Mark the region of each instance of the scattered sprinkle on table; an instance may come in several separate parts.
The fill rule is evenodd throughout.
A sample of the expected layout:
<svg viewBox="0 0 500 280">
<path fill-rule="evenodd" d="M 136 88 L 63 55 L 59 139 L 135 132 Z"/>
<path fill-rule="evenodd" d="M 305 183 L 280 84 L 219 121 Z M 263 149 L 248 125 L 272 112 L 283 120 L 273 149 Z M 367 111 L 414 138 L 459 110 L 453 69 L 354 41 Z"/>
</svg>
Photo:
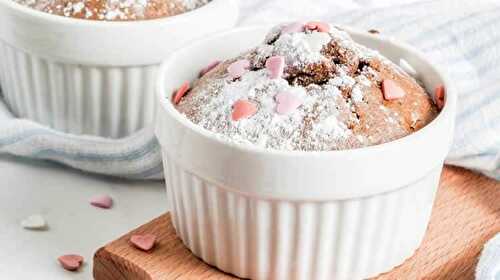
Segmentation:
<svg viewBox="0 0 500 280">
<path fill-rule="evenodd" d="M 91 199 L 90 204 L 94 206 L 99 208 L 108 209 L 112 207 L 113 203 L 113 199 L 108 195 L 100 195 L 102 196 L 98 196 Z"/>
<path fill-rule="evenodd" d="M 85 259 L 81 256 L 76 254 L 69 254 L 67 255 L 63 255 L 58 258 L 58 260 L 61 266 L 65 269 L 69 271 L 75 271 L 79 269 L 82 265 Z"/>
<path fill-rule="evenodd" d="M 28 217 L 21 221 L 21 226 L 26 229 L 35 230 L 43 230 L 47 229 L 47 223 L 43 216 L 39 214 L 35 214 Z"/>
</svg>

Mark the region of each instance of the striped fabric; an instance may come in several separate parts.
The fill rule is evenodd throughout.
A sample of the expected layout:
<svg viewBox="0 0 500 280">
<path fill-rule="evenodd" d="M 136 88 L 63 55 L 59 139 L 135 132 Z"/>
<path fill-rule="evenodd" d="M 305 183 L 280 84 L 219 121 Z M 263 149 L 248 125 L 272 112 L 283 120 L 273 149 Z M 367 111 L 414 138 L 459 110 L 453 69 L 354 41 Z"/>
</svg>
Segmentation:
<svg viewBox="0 0 500 280">
<path fill-rule="evenodd" d="M 314 18 L 365 29 L 376 28 L 384 34 L 408 42 L 422 50 L 432 59 L 440 64 L 455 81 L 459 92 L 459 110 L 453 147 L 447 159 L 447 163 L 477 170 L 500 180 L 500 7 L 491 1 L 471 1 L 461 0 L 429 1 L 389 8 L 373 8 L 347 11 L 347 7 L 338 7 L 337 1 L 317 0 L 312 1 L 296 0 L 265 0 L 245 1 L 241 0 L 242 16 L 240 24 L 245 25 L 257 23 L 287 21 Z M 162 179 L 161 154 L 151 128 L 145 129 L 127 138 L 116 140 L 103 139 L 85 136 L 76 136 L 60 133 L 26 120 L 16 119 L 11 116 L 5 106 L 0 105 L 0 152 L 38 159 L 52 160 L 88 172 L 138 179 Z"/>
<path fill-rule="evenodd" d="M 115 140 L 89 136 L 79 136 L 62 133 L 53 130 L 28 120 L 13 118 L 0 97 L 0 152 L 36 159 L 52 160 L 88 172 L 134 179 L 159 179 L 163 178 L 160 147 L 154 136 L 153 128 L 146 128 L 126 138 Z"/>
</svg>

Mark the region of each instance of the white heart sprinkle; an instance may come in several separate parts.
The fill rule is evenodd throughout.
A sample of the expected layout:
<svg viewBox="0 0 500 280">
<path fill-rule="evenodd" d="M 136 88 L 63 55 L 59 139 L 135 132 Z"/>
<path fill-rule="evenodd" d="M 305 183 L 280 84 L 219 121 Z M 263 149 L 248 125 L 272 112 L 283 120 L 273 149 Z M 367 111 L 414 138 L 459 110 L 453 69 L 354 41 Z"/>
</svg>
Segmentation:
<svg viewBox="0 0 500 280">
<path fill-rule="evenodd" d="M 47 224 L 45 220 L 41 215 L 37 214 L 33 215 L 32 215 L 21 221 L 21 226 L 26 229 L 33 229 L 37 230 L 46 229 L 47 225 Z"/>
<path fill-rule="evenodd" d="M 401 58 L 399 61 L 399 64 L 402 69 L 411 76 L 415 78 L 418 74 L 417 72 L 406 60 Z"/>
</svg>

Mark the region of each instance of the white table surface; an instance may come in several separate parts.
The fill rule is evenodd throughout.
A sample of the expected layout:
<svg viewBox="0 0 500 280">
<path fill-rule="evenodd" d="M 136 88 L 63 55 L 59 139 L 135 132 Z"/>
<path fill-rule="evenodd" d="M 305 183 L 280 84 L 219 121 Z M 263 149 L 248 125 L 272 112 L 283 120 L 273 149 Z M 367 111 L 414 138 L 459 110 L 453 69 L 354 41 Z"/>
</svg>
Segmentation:
<svg viewBox="0 0 500 280">
<path fill-rule="evenodd" d="M 0 155 L 0 279 L 14 279 L 19 280 L 30 279 L 92 279 L 92 256 L 99 247 L 165 212 L 167 208 L 164 186 L 162 182 L 132 182 L 89 175 L 47 162 L 35 162 L 4 155 Z M 68 253 L 81 254 L 85 259 L 85 264 L 79 272 L 67 272 L 60 267 L 56 257 Z M 49 225 L 49 231 L 29 231 L 22 228 L 19 221 L 34 213 L 39 213 L 46 217 Z M 105 210 L 92 207 L 88 202 L 91 197 L 101 194 L 110 194 L 116 202 L 111 210 Z"/>
</svg>

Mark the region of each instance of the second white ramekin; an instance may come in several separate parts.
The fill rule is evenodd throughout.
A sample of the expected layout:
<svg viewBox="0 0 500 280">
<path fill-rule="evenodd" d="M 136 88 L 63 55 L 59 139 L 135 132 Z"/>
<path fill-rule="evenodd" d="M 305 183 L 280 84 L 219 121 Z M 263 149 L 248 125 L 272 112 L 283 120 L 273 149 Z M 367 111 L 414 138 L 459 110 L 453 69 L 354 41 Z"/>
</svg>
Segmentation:
<svg viewBox="0 0 500 280">
<path fill-rule="evenodd" d="M 423 239 L 428 223 L 444 160 L 452 141 L 456 98 L 452 85 L 423 55 L 409 46 L 363 32 L 349 31 L 355 40 L 379 51 L 394 62 L 404 57 L 419 72 L 423 83 L 430 93 L 438 84 L 444 84 L 447 89 L 446 105 L 436 119 L 418 132 L 390 143 L 354 150 L 322 152 L 294 152 L 272 151 L 229 143 L 192 123 L 178 112 L 170 101 L 170 95 L 183 81 L 195 79 L 199 69 L 212 60 L 233 57 L 262 41 L 268 28 L 248 28 L 227 32 L 198 41 L 176 52 L 165 63 L 159 74 L 156 133 L 162 147 L 168 196 L 176 231 L 188 248 L 206 262 L 239 277 L 255 279 L 363 279 L 375 276 L 400 264 L 414 253 Z"/>
<path fill-rule="evenodd" d="M 7 105 L 17 117 L 28 118 L 62 131 L 77 134 L 87 134 L 115 138 L 126 136 L 153 122 L 155 107 L 154 83 L 160 63 L 175 49 L 192 39 L 235 26 L 238 15 L 238 7 L 234 0 L 214 0 L 201 8 L 176 16 L 152 20 L 123 22 L 106 22 L 75 19 L 52 15 L 30 9 L 9 0 L 0 0 L 0 84 Z"/>
</svg>

